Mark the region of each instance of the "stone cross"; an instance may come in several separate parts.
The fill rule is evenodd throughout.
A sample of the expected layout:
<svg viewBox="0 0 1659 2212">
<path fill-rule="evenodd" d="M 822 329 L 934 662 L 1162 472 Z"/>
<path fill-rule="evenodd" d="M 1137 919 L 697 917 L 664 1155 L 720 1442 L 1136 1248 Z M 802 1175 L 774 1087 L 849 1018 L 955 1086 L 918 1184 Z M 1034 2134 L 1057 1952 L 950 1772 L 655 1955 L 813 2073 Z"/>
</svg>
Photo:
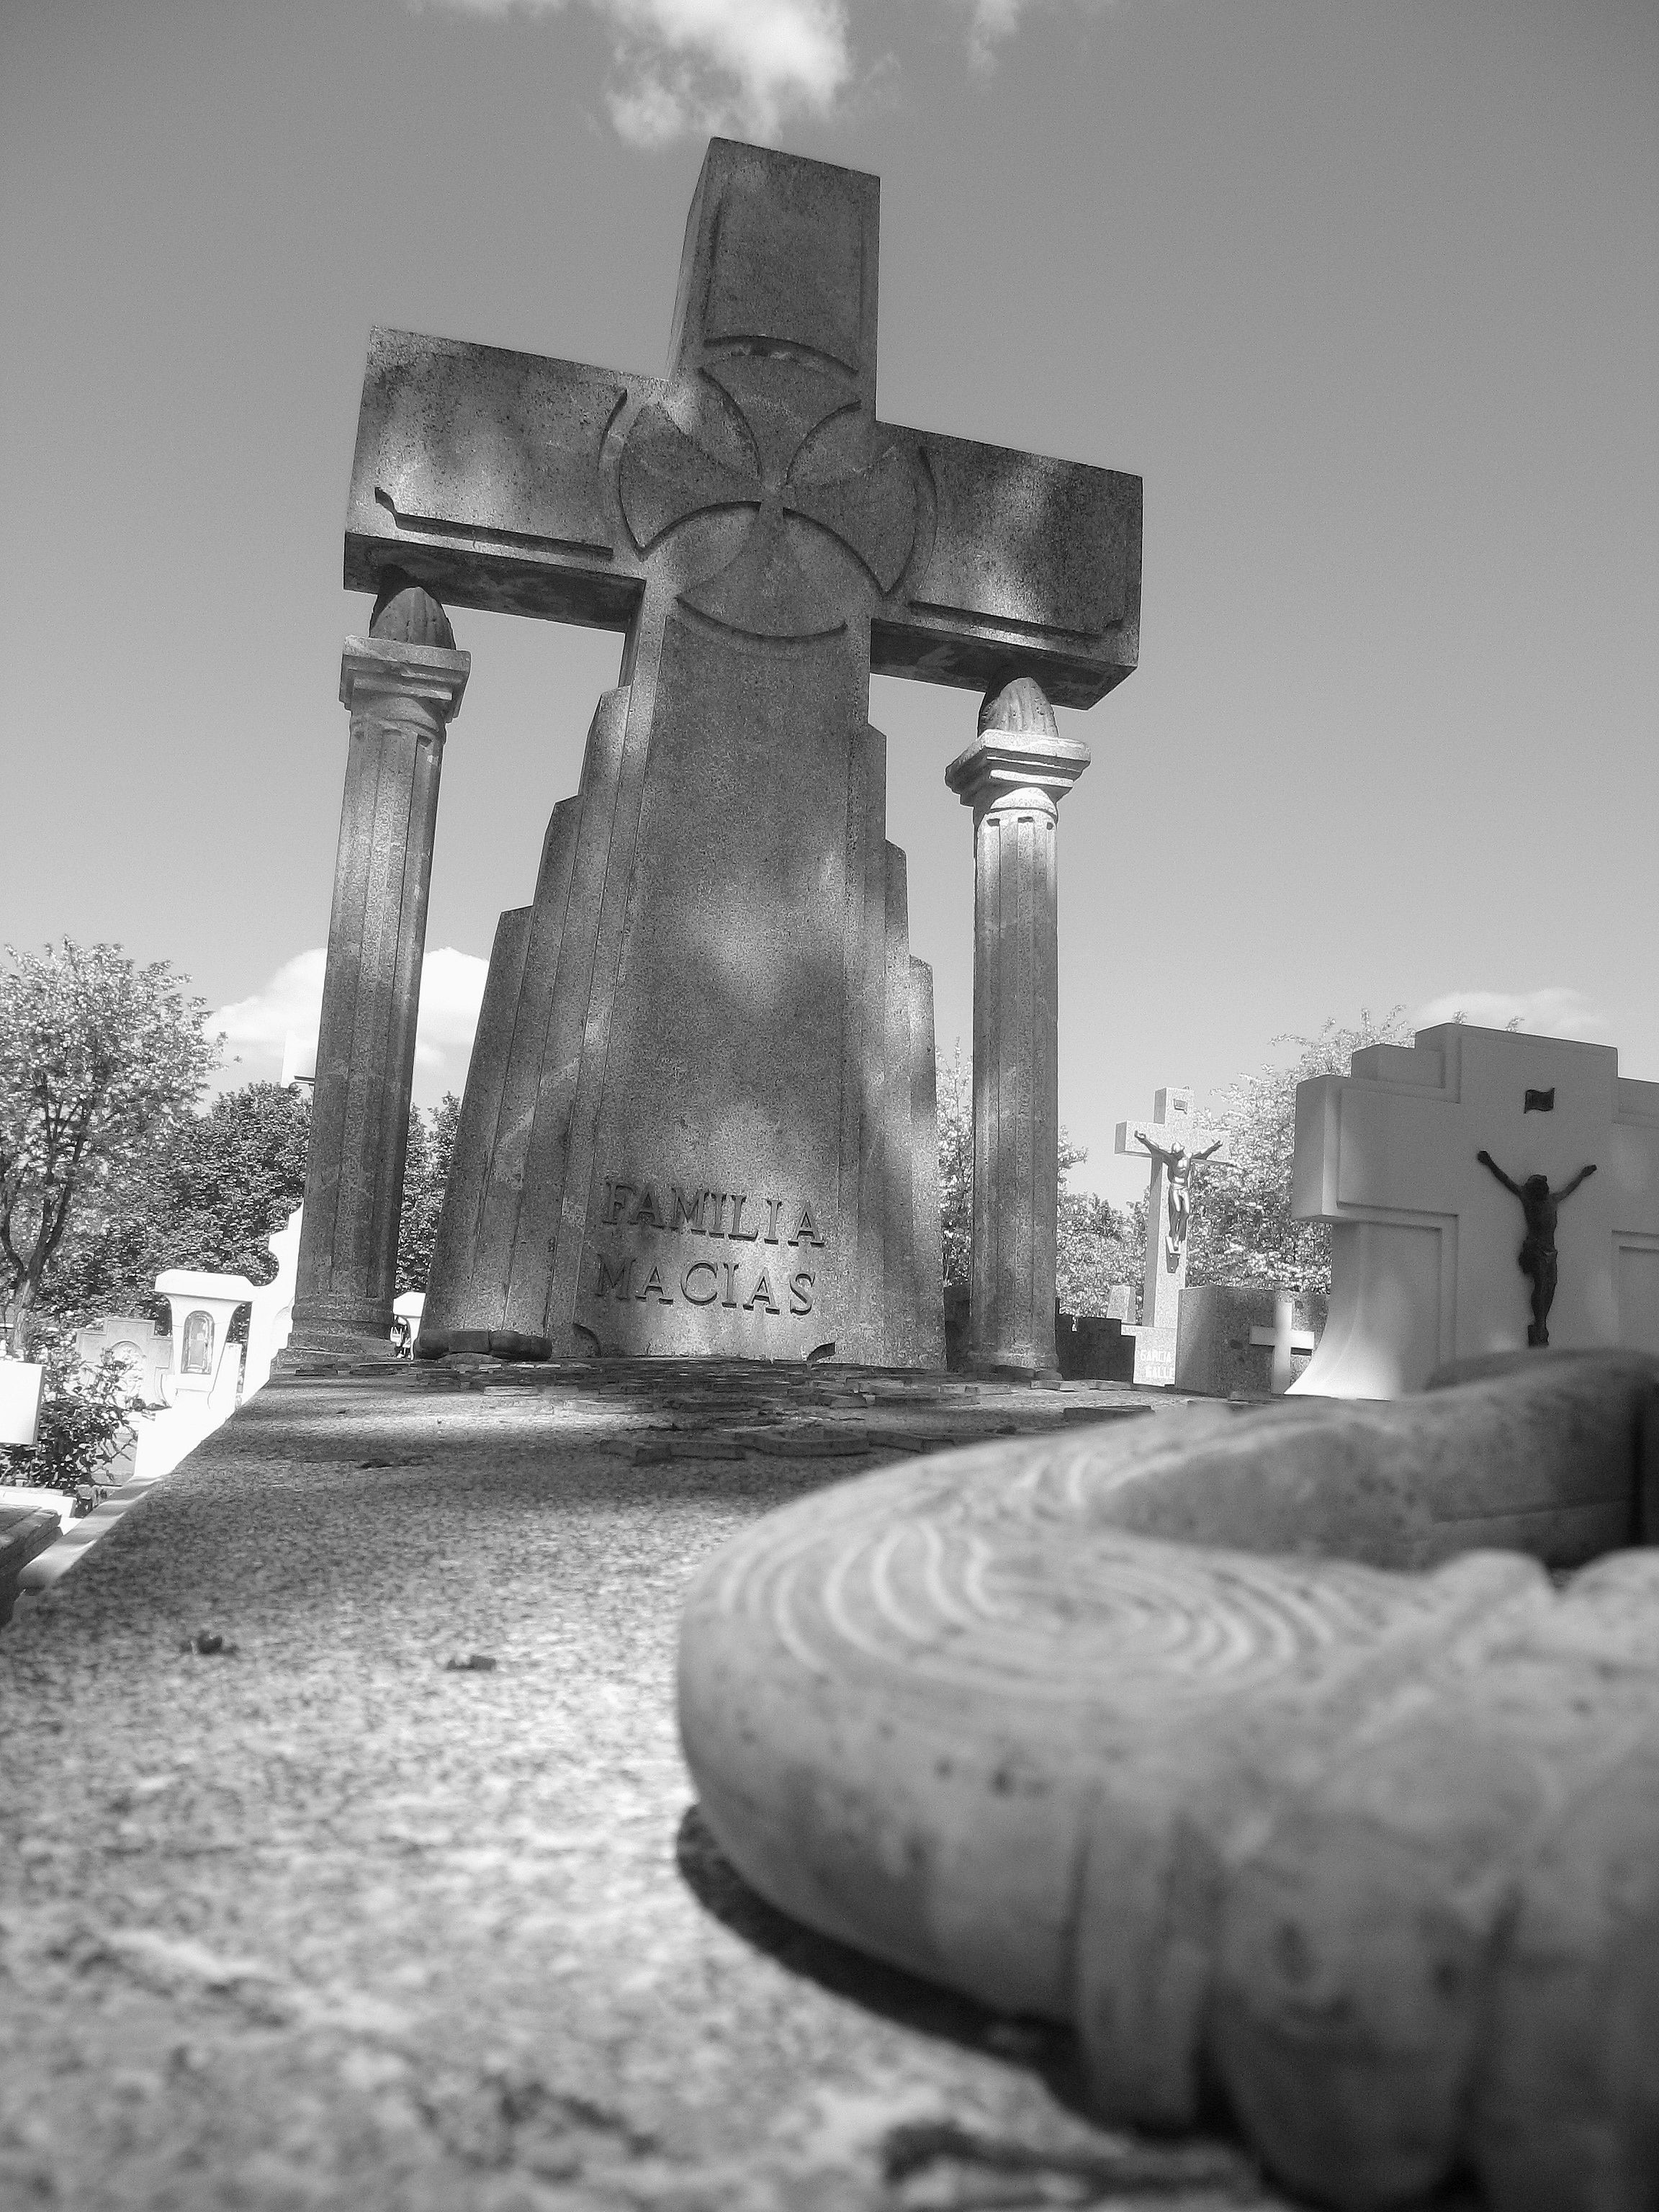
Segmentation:
<svg viewBox="0 0 1659 2212">
<path fill-rule="evenodd" d="M 1386 1399 L 1420 1389 L 1437 1365 L 1453 1358 L 1526 1346 L 1530 1285 L 1517 1261 L 1526 1230 L 1521 1208 L 1477 1159 L 1488 1150 L 1517 1182 L 1537 1172 L 1560 1188 L 1587 1164 L 1598 1170 L 1560 1208 L 1556 1236 L 1559 1278 L 1547 1324 L 1553 1346 L 1626 1346 L 1659 1353 L 1659 1084 L 1620 1078 L 1615 1049 L 1601 1045 L 1450 1024 L 1419 1032 L 1412 1047 L 1375 1045 L 1353 1054 L 1349 1075 L 1316 1078 L 1297 1087 L 1293 1206 L 1297 1218 L 1332 1223 L 1332 1293 L 1327 1325 L 1314 1358 L 1291 1388 L 1297 1394 Z"/>
<path fill-rule="evenodd" d="M 373 335 L 347 514 L 346 584 L 372 592 L 407 575 L 440 601 L 615 629 L 626 635 L 621 683 L 594 715 L 579 793 L 554 811 L 533 902 L 501 920 L 422 1323 L 422 1351 L 723 1352 L 917 1362 L 941 1356 L 936 1196 L 929 1218 L 931 985 L 909 956 L 902 855 L 884 841 L 884 741 L 866 720 L 871 671 L 988 690 L 1024 672 L 1062 704 L 1090 706 L 1134 666 L 1139 621 L 1139 480 L 883 422 L 876 416 L 878 179 L 720 139 L 711 143 L 689 220 L 665 375 L 660 379 L 385 330 Z M 373 1182 L 367 1115 L 331 1129 L 318 1187 Z M 331 1289 L 381 1327 L 390 1285 L 342 1283 L 337 1236 Z"/>
<path fill-rule="evenodd" d="M 1253 1327 L 1249 1332 L 1249 1343 L 1271 1350 L 1270 1389 L 1276 1395 L 1287 1392 L 1295 1378 L 1294 1353 L 1312 1354 L 1318 1340 L 1315 1331 L 1296 1326 L 1296 1296 L 1291 1291 L 1278 1291 L 1274 1299 L 1274 1319 L 1271 1327 Z"/>
<path fill-rule="evenodd" d="M 1148 1158 L 1151 1170 L 1147 1204 L 1146 1248 L 1141 1316 L 1137 1339 L 1137 1382 L 1173 1382 L 1179 1304 L 1187 1274 L 1192 1165 L 1196 1155 L 1224 1144 L 1224 1133 L 1201 1127 L 1194 1116 L 1191 1090 L 1169 1086 L 1156 1092 L 1152 1121 L 1117 1124 L 1115 1152 Z M 1181 1156 L 1171 1164 L 1151 1149 Z"/>
</svg>

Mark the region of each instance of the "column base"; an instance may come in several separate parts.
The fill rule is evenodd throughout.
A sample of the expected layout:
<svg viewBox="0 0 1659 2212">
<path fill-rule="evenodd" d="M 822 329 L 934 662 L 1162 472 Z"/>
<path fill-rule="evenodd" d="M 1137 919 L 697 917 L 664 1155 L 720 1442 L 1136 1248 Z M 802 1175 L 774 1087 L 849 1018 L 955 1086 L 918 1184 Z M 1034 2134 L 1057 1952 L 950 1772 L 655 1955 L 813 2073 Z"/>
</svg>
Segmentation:
<svg viewBox="0 0 1659 2212">
<path fill-rule="evenodd" d="M 976 1379 L 1016 1382 L 1056 1382 L 1062 1379 L 1057 1364 L 1042 1364 L 1008 1355 L 969 1353 L 958 1371 Z"/>
<path fill-rule="evenodd" d="M 396 1364 L 399 1356 L 392 1340 L 390 1318 L 382 1328 L 372 1317 L 319 1317 L 295 1322 L 287 1344 L 273 1364 L 281 1372 L 324 1361 Z"/>
</svg>

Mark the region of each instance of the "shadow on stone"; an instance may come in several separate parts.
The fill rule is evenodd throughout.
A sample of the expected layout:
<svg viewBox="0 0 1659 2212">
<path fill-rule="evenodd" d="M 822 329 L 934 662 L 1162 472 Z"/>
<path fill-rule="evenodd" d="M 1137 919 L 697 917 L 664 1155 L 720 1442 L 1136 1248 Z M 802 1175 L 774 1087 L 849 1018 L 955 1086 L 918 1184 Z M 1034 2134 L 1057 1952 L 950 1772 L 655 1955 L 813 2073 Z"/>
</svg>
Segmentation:
<svg viewBox="0 0 1659 2212">
<path fill-rule="evenodd" d="M 1090 2118 L 1074 2037 L 1069 2029 L 1039 2020 L 1011 2018 L 867 1956 L 786 1916 L 766 1902 L 726 1860 L 695 1802 L 683 1817 L 676 1838 L 676 1863 L 682 1878 L 702 1907 L 738 1937 L 793 1972 L 896 2024 L 922 2034 L 1030 2068 L 1060 2103 L 1081 2116 Z"/>
</svg>

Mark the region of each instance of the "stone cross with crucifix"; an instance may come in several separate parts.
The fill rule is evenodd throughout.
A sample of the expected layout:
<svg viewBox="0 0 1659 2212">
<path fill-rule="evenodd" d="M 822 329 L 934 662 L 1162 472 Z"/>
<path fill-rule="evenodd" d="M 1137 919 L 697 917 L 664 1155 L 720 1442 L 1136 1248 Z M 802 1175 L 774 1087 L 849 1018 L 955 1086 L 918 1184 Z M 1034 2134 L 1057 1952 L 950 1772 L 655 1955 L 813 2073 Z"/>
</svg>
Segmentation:
<svg viewBox="0 0 1659 2212">
<path fill-rule="evenodd" d="M 1194 1114 L 1191 1090 L 1170 1086 L 1156 1092 L 1152 1120 L 1117 1124 L 1115 1152 L 1147 1157 L 1151 1169 L 1147 1205 L 1146 1250 L 1141 1318 L 1136 1339 L 1136 1382 L 1173 1382 L 1180 1298 L 1186 1282 L 1194 1179 L 1208 1164 L 1224 1164 L 1225 1134 L 1200 1127 Z"/>
<path fill-rule="evenodd" d="M 625 635 L 621 678 L 594 714 L 579 792 L 554 810 L 532 903 L 503 916 L 495 945 L 422 1329 L 422 1352 L 475 1348 L 536 1358 L 589 1350 L 921 1362 L 941 1358 L 930 971 L 909 957 L 903 854 L 885 841 L 885 739 L 867 720 L 872 671 L 998 693 L 1021 677 L 1049 702 L 1088 707 L 1133 668 L 1139 633 L 1139 479 L 884 423 L 876 416 L 878 179 L 720 139 L 710 143 L 687 227 L 666 374 L 660 379 L 391 331 L 373 334 L 346 528 L 346 584 L 378 593 L 376 629 L 351 661 L 357 814 L 386 817 L 396 854 L 377 861 L 374 833 L 342 824 L 342 876 L 397 878 L 404 900 L 337 893 L 314 1110 L 328 1137 L 308 1184 L 295 1341 L 373 1338 L 390 1306 L 386 1188 L 400 1180 L 406 1043 L 395 1012 L 418 982 L 426 877 L 402 861 L 431 831 L 447 682 L 451 712 L 466 674 L 439 601 L 612 629 Z M 374 687 L 403 670 L 423 703 L 399 726 Z M 1060 791 L 1087 751 L 1062 741 Z M 994 753 L 1004 731 L 993 715 L 980 750 Z"/>
</svg>

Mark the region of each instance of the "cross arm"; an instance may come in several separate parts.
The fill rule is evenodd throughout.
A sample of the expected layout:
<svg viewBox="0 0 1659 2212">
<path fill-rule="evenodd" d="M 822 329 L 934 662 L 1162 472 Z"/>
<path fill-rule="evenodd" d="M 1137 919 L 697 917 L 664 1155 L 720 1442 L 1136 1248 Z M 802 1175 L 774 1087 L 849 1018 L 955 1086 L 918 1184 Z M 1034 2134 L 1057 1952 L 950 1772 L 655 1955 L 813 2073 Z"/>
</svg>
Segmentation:
<svg viewBox="0 0 1659 2212">
<path fill-rule="evenodd" d="M 1447 1091 L 1332 1074 L 1305 1079 L 1297 1088 L 1291 1214 L 1297 1221 L 1455 1212 L 1476 1153 L 1456 1099 Z"/>
<path fill-rule="evenodd" d="M 346 587 L 374 592 L 386 568 L 403 568 L 446 603 L 625 630 L 642 587 L 642 565 L 615 506 L 614 473 L 601 467 L 612 432 L 660 389 L 656 380 L 508 350 L 376 327 L 370 338 L 346 523 L 344 574 Z"/>
<path fill-rule="evenodd" d="M 915 555 L 898 592 L 878 611 L 871 629 L 873 672 L 975 689 L 986 689 L 1015 662 L 1036 676 L 1052 702 L 1071 707 L 1090 707 L 1133 669 L 1138 657 L 1142 489 L 1139 477 L 952 438 L 883 426 L 877 434 L 913 456 L 922 507 Z"/>
</svg>

